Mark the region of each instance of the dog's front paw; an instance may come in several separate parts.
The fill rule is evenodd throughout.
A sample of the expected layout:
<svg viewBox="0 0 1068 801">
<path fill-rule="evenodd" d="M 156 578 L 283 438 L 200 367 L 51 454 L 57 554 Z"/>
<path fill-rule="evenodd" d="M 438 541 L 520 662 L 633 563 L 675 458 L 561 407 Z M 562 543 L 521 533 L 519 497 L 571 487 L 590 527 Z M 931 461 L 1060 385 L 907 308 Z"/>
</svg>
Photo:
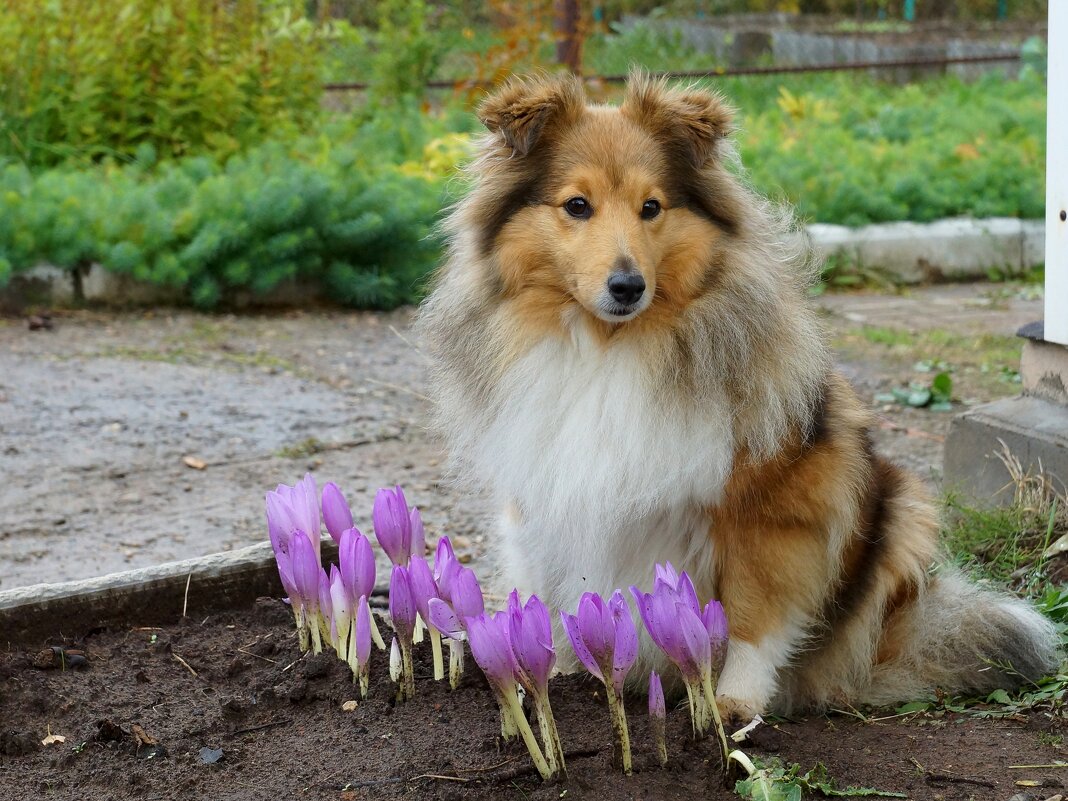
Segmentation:
<svg viewBox="0 0 1068 801">
<path fill-rule="evenodd" d="M 751 702 L 723 695 L 717 695 L 716 703 L 725 727 L 731 729 L 749 723 L 756 715 L 761 713 L 761 709 Z"/>
</svg>

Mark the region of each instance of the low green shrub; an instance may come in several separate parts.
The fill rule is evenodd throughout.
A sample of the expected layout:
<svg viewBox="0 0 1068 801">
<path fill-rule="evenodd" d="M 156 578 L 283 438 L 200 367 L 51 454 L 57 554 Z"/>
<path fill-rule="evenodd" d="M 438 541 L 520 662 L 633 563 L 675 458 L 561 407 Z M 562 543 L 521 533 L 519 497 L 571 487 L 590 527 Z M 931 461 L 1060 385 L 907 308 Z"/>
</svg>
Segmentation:
<svg viewBox="0 0 1068 801">
<path fill-rule="evenodd" d="M 341 125 L 288 143 L 266 142 L 222 163 L 204 156 L 154 164 L 154 152 L 145 145 L 132 165 L 109 162 L 89 168 L 62 166 L 35 173 L 19 162 L 0 167 L 0 284 L 12 273 L 46 262 L 70 270 L 92 263 L 145 282 L 184 289 L 189 299 L 200 307 L 213 307 L 243 289 L 260 296 L 287 280 L 319 285 L 331 299 L 360 307 L 389 308 L 418 299 L 422 280 L 438 258 L 438 247 L 431 234 L 458 145 L 448 139 L 427 141 L 418 156 L 396 164 L 367 146 L 368 138 Z"/>
</svg>

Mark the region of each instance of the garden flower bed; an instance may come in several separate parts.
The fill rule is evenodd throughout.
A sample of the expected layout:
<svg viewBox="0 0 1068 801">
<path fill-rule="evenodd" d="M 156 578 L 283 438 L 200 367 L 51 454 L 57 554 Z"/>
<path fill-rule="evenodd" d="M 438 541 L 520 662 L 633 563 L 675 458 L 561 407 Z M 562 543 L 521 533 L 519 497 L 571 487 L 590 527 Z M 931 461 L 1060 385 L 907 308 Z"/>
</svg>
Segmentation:
<svg viewBox="0 0 1068 801">
<path fill-rule="evenodd" d="M 392 564 L 387 601 L 370 540 L 358 531 L 340 489 L 328 483 L 320 494 L 311 476 L 266 496 L 275 574 L 259 548 L 229 559 L 213 557 L 70 586 L 41 586 L 0 594 L 0 636 L 9 642 L 0 656 L 0 799 L 78 795 L 110 798 L 547 798 L 706 798 L 801 799 L 802 793 L 930 799 L 1005 799 L 1016 785 L 1058 788 L 1065 719 L 1037 706 L 972 707 L 920 703 L 891 712 L 755 722 L 746 740 L 723 739 L 712 699 L 729 632 L 722 608 L 714 599 L 702 607 L 685 572 L 657 564 L 652 593 L 631 589 L 641 625 L 681 672 L 691 706 L 666 704 L 654 673 L 652 702 L 622 690 L 637 653 L 638 631 L 625 595 L 582 595 L 575 616 L 561 609 L 564 635 L 552 639 L 549 610 L 535 597 L 483 595 L 476 575 L 457 561 L 446 538 L 439 539 L 431 568 L 418 509 L 409 508 L 400 489 L 379 491 L 373 515 L 374 536 Z M 570 646 L 587 672 L 549 677 L 557 657 Z M 755 777 L 736 785 L 723 779 L 726 752 Z M 446 672 L 440 637 L 448 638 L 449 668 Z M 338 548 L 320 535 L 321 518 Z M 249 600 L 254 587 L 273 595 Z"/>
<path fill-rule="evenodd" d="M 626 701 L 635 772 L 627 778 L 612 763 L 611 725 L 602 683 L 585 674 L 557 677 L 550 682 L 551 701 L 567 759 L 568 779 L 542 783 L 521 742 L 501 747 L 498 709 L 481 673 L 470 664 L 457 691 L 432 680 L 429 643 L 416 646 L 416 697 L 398 705 L 383 651 L 373 650 L 369 696 L 348 712 L 346 703 L 360 698 L 349 667 L 332 653 L 300 655 L 291 612 L 280 600 L 263 598 L 249 606 L 145 628 L 134 621 L 94 631 L 80 629 L 77 621 L 0 652 L 0 798 L 217 799 L 272 798 L 360 799 L 408 797 L 422 799 L 692 799 L 737 798 L 722 787 L 716 738 L 693 742 L 686 708 L 668 709 L 667 722 L 668 766 L 658 767 L 643 698 Z M 775 756 L 808 770 L 821 761 L 838 783 L 901 792 L 914 799 L 1008 799 L 1017 780 L 1040 781 L 1053 788 L 1065 772 L 1052 769 L 1013 770 L 1008 766 L 1055 763 L 1061 752 L 1049 743 L 1068 728 L 1039 714 L 993 721 L 952 714 L 937 719 L 915 714 L 871 723 L 838 714 L 759 727 L 745 748 L 755 758 Z M 67 670 L 34 666 L 44 648 L 62 644 L 84 651 L 88 666 Z M 49 733 L 66 739 L 41 746 Z M 1058 790 L 1032 790 L 1041 799 Z"/>
</svg>

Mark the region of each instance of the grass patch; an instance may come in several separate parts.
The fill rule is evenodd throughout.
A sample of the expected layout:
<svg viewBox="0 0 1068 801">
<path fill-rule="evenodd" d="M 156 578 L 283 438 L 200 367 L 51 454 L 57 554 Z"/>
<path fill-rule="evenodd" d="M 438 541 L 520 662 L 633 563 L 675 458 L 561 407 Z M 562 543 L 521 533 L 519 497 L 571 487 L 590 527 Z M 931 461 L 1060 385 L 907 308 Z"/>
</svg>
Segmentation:
<svg viewBox="0 0 1068 801">
<path fill-rule="evenodd" d="M 310 437 L 302 441 L 282 448 L 277 451 L 276 455 L 281 458 L 294 459 L 303 459 L 317 454 L 329 449 L 326 444 L 314 437 Z"/>
</svg>

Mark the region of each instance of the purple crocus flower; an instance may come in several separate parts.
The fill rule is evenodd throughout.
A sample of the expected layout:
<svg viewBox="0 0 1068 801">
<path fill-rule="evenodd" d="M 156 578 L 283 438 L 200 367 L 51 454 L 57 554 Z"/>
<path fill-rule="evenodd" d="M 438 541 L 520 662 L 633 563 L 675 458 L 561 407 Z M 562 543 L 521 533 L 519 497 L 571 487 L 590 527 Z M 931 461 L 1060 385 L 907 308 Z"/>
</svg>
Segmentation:
<svg viewBox="0 0 1068 801">
<path fill-rule="evenodd" d="M 589 672 L 601 680 L 605 685 L 611 715 L 616 733 L 617 753 L 624 772 L 631 774 L 631 758 L 629 737 L 622 697 L 623 683 L 637 657 L 637 633 L 627 604 L 620 591 L 616 590 L 607 603 L 596 593 L 584 593 L 580 599 L 576 616 L 561 612 L 561 618 L 576 655 Z"/>
<path fill-rule="evenodd" d="M 547 761 L 527 720 L 518 697 L 516 682 L 517 665 L 510 642 L 508 613 L 499 612 L 494 615 L 484 613 L 466 619 L 467 635 L 473 657 L 486 676 L 500 706 L 502 718 L 502 731 L 518 732 L 522 736 L 534 763 L 543 779 L 549 779 L 555 772 Z"/>
<path fill-rule="evenodd" d="M 373 549 L 369 541 L 358 529 L 350 527 L 341 533 L 339 540 L 339 551 L 338 555 L 340 572 L 342 580 L 351 600 L 354 604 L 362 595 L 370 597 L 376 582 L 376 563 Z"/>
<path fill-rule="evenodd" d="M 409 571 L 414 598 L 421 619 L 428 629 L 431 640 L 434 676 L 435 680 L 440 680 L 444 678 L 444 666 L 441 645 L 441 632 L 433 623 L 430 617 L 429 608 L 429 601 L 440 598 L 438 588 L 431 568 L 423 557 L 413 555 L 409 565 Z"/>
<path fill-rule="evenodd" d="M 375 535 L 381 547 L 395 565 L 407 566 L 412 550 L 412 522 L 409 508 L 401 488 L 398 486 L 393 489 L 380 489 L 376 495 L 372 513 Z"/>
<path fill-rule="evenodd" d="M 336 542 L 340 543 L 342 534 L 353 527 L 353 518 L 350 508 L 337 484 L 329 482 L 323 486 L 322 495 L 322 512 L 323 520 L 330 535 Z"/>
<path fill-rule="evenodd" d="M 308 536 L 318 555 L 320 534 L 319 501 L 314 479 L 309 472 L 302 480 L 292 487 L 280 484 L 276 489 L 266 494 L 266 507 L 269 537 L 276 553 L 280 551 L 288 552 L 293 531 L 301 530 Z"/>
<path fill-rule="evenodd" d="M 457 574 L 461 568 L 461 564 L 455 556 L 449 537 L 444 536 L 439 539 L 434 558 L 434 575 L 438 588 L 440 597 L 447 602 L 451 602 L 451 586 Z"/>
<path fill-rule="evenodd" d="M 373 633 L 375 629 L 368 602 L 367 596 L 361 596 L 357 605 L 353 631 L 349 647 L 349 665 L 353 668 L 354 678 L 359 675 L 361 697 L 366 697 L 369 684 L 369 662 L 371 650 Z"/>
<path fill-rule="evenodd" d="M 417 608 L 409 572 L 405 567 L 394 566 L 391 576 L 389 594 L 389 608 L 391 620 L 396 634 L 395 645 L 399 644 L 401 663 L 401 679 L 398 689 L 398 700 L 406 700 L 414 697 L 414 674 L 412 660 L 412 643 L 417 617 Z M 395 660 L 391 653 L 391 663 Z"/>
<path fill-rule="evenodd" d="M 320 633 L 317 619 L 319 615 L 319 583 L 322 570 L 319 563 L 319 555 L 308 535 L 298 528 L 290 536 L 288 557 L 290 565 L 294 594 L 301 606 L 303 623 L 311 637 L 312 649 L 315 654 L 322 651 Z"/>
<path fill-rule="evenodd" d="M 539 696 L 547 693 L 549 676 L 556 661 L 556 654 L 554 649 L 549 611 L 542 601 L 535 595 L 531 596 L 525 605 L 521 605 L 518 592 L 513 590 L 508 603 L 508 630 L 510 642 L 519 672 L 520 681 L 529 692 Z"/>
<path fill-rule="evenodd" d="M 423 558 L 426 554 L 426 538 L 424 526 L 418 508 L 413 507 L 409 514 L 411 533 L 411 556 Z"/>
<path fill-rule="evenodd" d="M 414 632 L 417 610 L 411 579 L 408 569 L 400 566 L 394 566 L 391 575 L 389 591 L 389 610 L 392 623 L 394 628 L 401 640 L 411 642 Z"/>
<path fill-rule="evenodd" d="M 518 591 L 513 590 L 508 599 L 507 618 L 507 628 L 515 665 L 515 676 L 529 694 L 537 717 L 544 750 L 549 767 L 554 773 L 564 768 L 564 753 L 550 705 L 548 690 L 549 677 L 556 661 L 556 653 L 554 648 L 550 613 L 544 603 L 535 595 L 530 596 L 525 605 L 521 603 Z"/>
<path fill-rule="evenodd" d="M 576 655 L 589 672 L 621 693 L 625 678 L 637 657 L 637 633 L 626 602 L 618 589 L 607 603 L 596 593 L 584 593 L 580 600 L 576 616 L 561 612 L 561 618 Z"/>
<path fill-rule="evenodd" d="M 728 745 L 715 702 L 716 682 L 726 656 L 727 640 L 727 621 L 722 606 L 714 599 L 701 609 L 692 581 L 685 572 L 675 575 L 673 567 L 657 565 L 652 593 L 644 593 L 636 587 L 630 587 L 646 629 L 656 644 L 680 670 L 687 688 L 694 734 L 704 734 L 710 725 L 715 724 L 723 752 L 724 764 L 728 761 Z"/>
<path fill-rule="evenodd" d="M 666 733 L 666 706 L 660 677 L 655 671 L 650 673 L 649 686 L 649 707 L 650 725 L 660 765 L 664 766 L 667 762 Z"/>
</svg>

